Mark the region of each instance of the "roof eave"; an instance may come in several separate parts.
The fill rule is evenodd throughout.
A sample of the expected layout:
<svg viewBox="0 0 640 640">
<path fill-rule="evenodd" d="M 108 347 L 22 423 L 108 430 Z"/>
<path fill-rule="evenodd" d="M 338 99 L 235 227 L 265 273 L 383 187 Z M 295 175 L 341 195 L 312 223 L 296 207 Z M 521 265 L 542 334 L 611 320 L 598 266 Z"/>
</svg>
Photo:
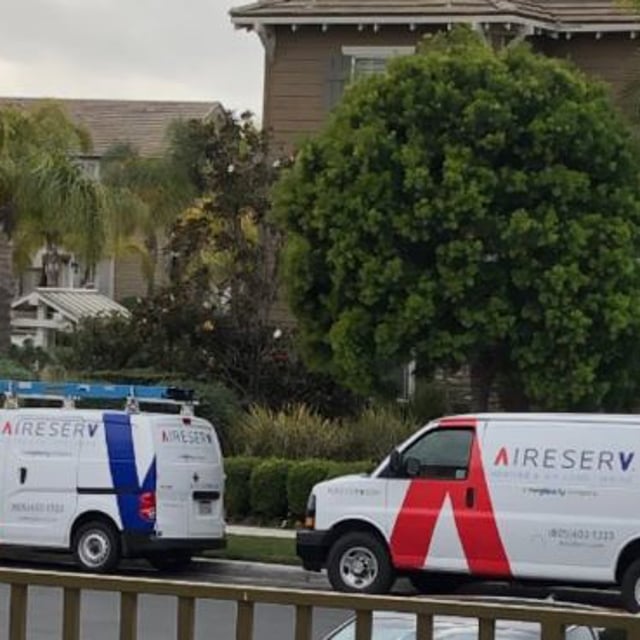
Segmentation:
<svg viewBox="0 0 640 640">
<path fill-rule="evenodd" d="M 513 14 L 448 14 L 444 15 L 369 15 L 355 16 L 315 15 L 311 16 L 289 15 L 252 16 L 248 15 L 232 15 L 232 23 L 238 28 L 252 29 L 269 26 L 304 25 L 408 25 L 474 23 L 509 24 L 526 26 L 542 30 L 566 33 L 633 32 L 640 31 L 640 19 L 616 22 L 565 23 Z"/>
</svg>

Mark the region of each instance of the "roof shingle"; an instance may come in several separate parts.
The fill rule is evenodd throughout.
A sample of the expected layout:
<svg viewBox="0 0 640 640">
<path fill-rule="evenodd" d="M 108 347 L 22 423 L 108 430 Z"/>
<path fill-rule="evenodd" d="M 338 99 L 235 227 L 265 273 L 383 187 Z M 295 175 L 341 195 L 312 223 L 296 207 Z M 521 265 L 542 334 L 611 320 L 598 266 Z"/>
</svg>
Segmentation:
<svg viewBox="0 0 640 640">
<path fill-rule="evenodd" d="M 93 145 L 92 155 L 101 156 L 114 144 L 128 143 L 135 147 L 143 155 L 159 155 L 166 146 L 166 131 L 171 122 L 178 119 L 202 119 L 223 109 L 219 102 L 192 102 L 64 99 L 52 99 L 59 104 L 75 122 L 85 127 L 90 133 Z M 30 108 L 42 103 L 45 99 L 35 98 L 0 97 L 0 106 L 9 105 Z"/>
<path fill-rule="evenodd" d="M 551 28 L 580 29 L 586 26 L 636 24 L 640 27 L 640 15 L 626 8 L 617 0 L 262 0 L 249 5 L 238 7 L 231 11 L 232 21 L 244 25 L 252 19 L 266 22 L 270 20 L 294 22 L 298 19 L 328 19 L 377 17 L 396 20 L 401 17 L 420 19 L 431 17 L 500 16 L 520 17 L 545 23 Z"/>
</svg>

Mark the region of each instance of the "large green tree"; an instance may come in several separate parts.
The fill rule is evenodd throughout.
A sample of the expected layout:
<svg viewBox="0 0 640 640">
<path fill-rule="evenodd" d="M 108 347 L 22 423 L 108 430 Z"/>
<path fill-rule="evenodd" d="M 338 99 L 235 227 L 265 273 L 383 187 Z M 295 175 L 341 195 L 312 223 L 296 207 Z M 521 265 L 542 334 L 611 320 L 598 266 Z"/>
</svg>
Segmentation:
<svg viewBox="0 0 640 640">
<path fill-rule="evenodd" d="M 10 331 L 9 320 L 11 299 L 13 295 L 12 262 L 19 268 L 25 265 L 37 249 L 45 248 L 43 264 L 43 283 L 55 285 L 56 274 L 59 270 L 59 250 L 63 247 L 74 252 L 89 267 L 95 265 L 103 250 L 104 238 L 102 213 L 106 202 L 103 191 L 73 159 L 89 148 L 90 142 L 88 135 L 69 120 L 61 109 L 52 103 L 32 110 L 10 107 L 0 108 L 0 266 L 0 353 L 9 347 Z"/>
<path fill-rule="evenodd" d="M 638 161 L 627 130 L 608 101 L 605 89 L 562 62 L 535 55 L 524 45 L 495 52 L 467 28 L 428 41 L 417 55 L 392 61 L 387 72 L 351 86 L 323 132 L 301 148 L 293 168 L 284 176 L 277 189 L 275 213 L 287 234 L 284 275 L 309 362 L 361 391 L 374 390 L 390 366 L 415 359 L 422 371 L 470 364 L 476 408 L 486 407 L 489 391 L 498 379 L 504 382 L 506 406 L 557 408 L 622 406 L 635 391 L 640 299 Z"/>
</svg>

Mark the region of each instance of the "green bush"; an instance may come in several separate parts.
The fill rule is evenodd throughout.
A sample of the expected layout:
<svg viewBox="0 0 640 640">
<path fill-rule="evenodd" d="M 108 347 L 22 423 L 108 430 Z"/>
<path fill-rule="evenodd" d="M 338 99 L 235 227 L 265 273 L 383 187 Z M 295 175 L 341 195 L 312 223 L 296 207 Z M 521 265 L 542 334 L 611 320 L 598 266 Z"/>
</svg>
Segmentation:
<svg viewBox="0 0 640 640">
<path fill-rule="evenodd" d="M 431 420 L 451 413 L 453 409 L 451 400 L 449 387 L 443 382 L 434 382 L 427 380 L 418 379 L 416 382 L 416 392 L 409 404 L 410 411 L 416 423 L 420 425 L 425 424 Z"/>
<path fill-rule="evenodd" d="M 347 431 L 340 422 L 328 420 L 303 405 L 297 405 L 281 411 L 274 411 L 254 406 L 237 424 L 230 435 L 231 450 L 234 454 L 264 457 L 280 457 L 290 459 L 324 458 L 331 459 L 345 455 Z"/>
<path fill-rule="evenodd" d="M 346 453 L 349 459 L 360 460 L 365 459 L 382 460 L 393 448 L 403 441 L 416 430 L 419 425 L 415 424 L 411 417 L 403 415 L 402 408 L 396 405 L 388 404 L 368 408 L 356 418 L 345 425 L 349 440 Z"/>
<path fill-rule="evenodd" d="M 36 376 L 26 367 L 16 361 L 4 358 L 0 358 L 0 378 L 15 380 L 33 380 Z"/>
<path fill-rule="evenodd" d="M 287 476 L 290 462 L 282 459 L 272 458 L 263 461 L 255 467 L 251 475 L 250 484 L 251 497 L 250 499 L 252 514 L 268 519 L 285 518 L 288 512 L 287 495 Z"/>
<path fill-rule="evenodd" d="M 232 518 L 241 518 L 250 514 L 251 506 L 251 497 L 250 482 L 252 473 L 255 467 L 262 462 L 259 458 L 239 457 L 235 458 L 227 458 L 224 463 L 226 477 L 225 488 L 225 507 L 227 515 Z"/>
<path fill-rule="evenodd" d="M 331 469 L 331 462 L 324 460 L 307 460 L 293 462 L 290 467 L 287 479 L 287 489 L 288 509 L 291 515 L 298 518 L 303 517 L 305 513 L 308 497 L 314 485 L 323 480 L 328 476 Z"/>
<path fill-rule="evenodd" d="M 363 461 L 339 462 L 329 461 L 329 470 L 326 479 L 331 479 L 343 476 L 356 474 L 369 473 L 373 471 L 377 465 L 379 461 Z"/>
</svg>

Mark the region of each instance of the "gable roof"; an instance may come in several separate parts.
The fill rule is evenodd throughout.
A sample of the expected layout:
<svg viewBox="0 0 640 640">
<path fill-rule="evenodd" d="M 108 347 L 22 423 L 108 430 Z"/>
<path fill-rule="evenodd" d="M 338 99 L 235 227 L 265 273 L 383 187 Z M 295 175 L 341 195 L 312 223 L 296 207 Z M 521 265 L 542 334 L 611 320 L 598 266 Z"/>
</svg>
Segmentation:
<svg viewBox="0 0 640 640">
<path fill-rule="evenodd" d="M 94 289 L 37 288 L 36 290 L 12 303 L 12 309 L 16 311 L 32 309 L 40 305 L 48 307 L 61 315 L 63 320 L 77 323 L 84 317 L 97 316 L 103 314 L 118 314 L 128 318 L 130 315 L 129 311 L 123 306 Z"/>
<path fill-rule="evenodd" d="M 232 21 L 237 25 L 250 27 L 254 24 L 363 24 L 372 22 L 405 24 L 410 23 L 434 23 L 463 21 L 468 20 L 522 23 L 538 28 L 559 31 L 580 31 L 587 30 L 624 31 L 640 29 L 640 14 L 624 8 L 618 0 L 260 0 L 252 4 L 235 8 L 230 13 Z"/>
<path fill-rule="evenodd" d="M 222 105 L 218 102 L 141 101 L 118 100 L 58 99 L 0 97 L 0 107 L 9 105 L 27 108 L 34 108 L 46 101 L 56 101 L 68 114 L 73 121 L 83 126 L 89 131 L 93 143 L 92 156 L 101 156 L 113 145 L 119 143 L 128 143 L 137 148 L 142 155 L 159 155 L 165 147 L 167 127 L 176 119 L 204 119 L 222 111 Z"/>
</svg>

